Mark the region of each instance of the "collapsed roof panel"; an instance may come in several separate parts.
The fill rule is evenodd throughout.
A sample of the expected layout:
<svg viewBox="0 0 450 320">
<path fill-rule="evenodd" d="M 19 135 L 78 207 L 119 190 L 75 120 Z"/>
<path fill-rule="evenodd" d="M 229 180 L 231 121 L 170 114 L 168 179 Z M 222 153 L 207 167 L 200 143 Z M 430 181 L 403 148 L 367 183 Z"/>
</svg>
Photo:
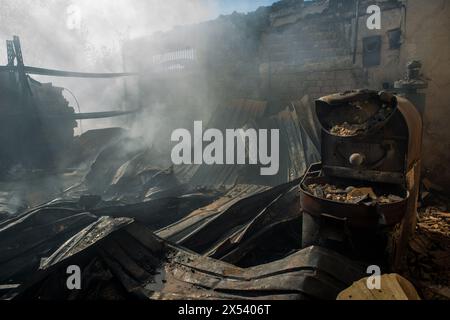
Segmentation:
<svg viewBox="0 0 450 320">
<path fill-rule="evenodd" d="M 156 237 L 145 227 L 128 219 L 114 219 L 105 217 L 88 227 L 68 242 L 43 264 L 43 269 L 32 284 L 22 287 L 15 299 L 42 299 L 47 300 L 103 298 L 109 294 L 111 298 L 122 299 L 131 297 L 145 299 L 288 299 L 335 299 L 340 291 L 362 276 L 359 266 L 336 254 L 318 247 L 312 247 L 298 252 L 282 260 L 253 268 L 243 269 L 219 261 L 193 254 Z M 84 270 L 95 269 L 96 273 L 87 273 L 83 288 L 75 293 L 68 290 L 61 278 L 69 265 L 78 265 Z"/>
</svg>

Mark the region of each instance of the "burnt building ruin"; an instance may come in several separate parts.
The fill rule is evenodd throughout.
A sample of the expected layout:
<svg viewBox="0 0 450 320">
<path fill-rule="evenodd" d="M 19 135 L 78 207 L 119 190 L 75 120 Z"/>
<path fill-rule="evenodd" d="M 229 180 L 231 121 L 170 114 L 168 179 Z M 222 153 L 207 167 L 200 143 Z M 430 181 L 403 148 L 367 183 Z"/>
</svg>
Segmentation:
<svg viewBox="0 0 450 320">
<path fill-rule="evenodd" d="M 18 38 L 8 46 L 8 65 L 0 68 L 0 121 L 1 160 L 6 172 L 22 161 L 30 171 L 40 170 L 41 176 L 27 175 L 14 179 L 0 179 L 0 298 L 6 300 L 95 300 L 264 299 L 268 300 L 401 299 L 449 299 L 450 206 L 449 133 L 445 130 L 449 116 L 450 5 L 448 1 L 398 0 L 283 0 L 246 14 L 235 13 L 193 25 L 182 26 L 123 42 L 124 68 L 131 73 L 113 74 L 86 74 L 29 67 L 22 60 Z M 248 160 L 253 156 L 242 135 L 244 160 L 235 164 L 206 163 L 202 161 L 176 165 L 171 161 L 172 133 L 179 128 L 191 130 L 195 122 L 202 122 L 204 130 L 277 130 L 279 134 L 279 171 L 271 176 L 260 175 L 262 164 Z M 57 87 L 32 80 L 32 74 L 93 78 L 132 75 L 123 82 L 125 112 L 75 113 Z M 75 120 L 123 115 L 122 128 L 95 129 L 74 138 Z M 373 291 L 361 285 L 373 266 L 379 267 L 390 287 Z M 77 291 L 67 287 L 67 269 L 77 265 L 84 285 Z M 380 8 L 380 28 L 368 26 L 371 5 Z M 42 154 L 58 157 L 56 171 L 42 165 L 50 163 Z M 26 118 L 26 125 L 19 126 L 11 119 Z M 27 139 L 20 150 L 14 147 Z"/>
</svg>

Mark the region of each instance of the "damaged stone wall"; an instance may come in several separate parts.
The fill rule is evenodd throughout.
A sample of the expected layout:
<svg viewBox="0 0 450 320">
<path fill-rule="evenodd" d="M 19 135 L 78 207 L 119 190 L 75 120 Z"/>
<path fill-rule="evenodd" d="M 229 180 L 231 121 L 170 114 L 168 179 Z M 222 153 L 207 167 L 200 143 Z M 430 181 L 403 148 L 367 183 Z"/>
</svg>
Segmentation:
<svg viewBox="0 0 450 320">
<path fill-rule="evenodd" d="M 273 6 L 270 16 L 270 26 L 263 35 L 260 52 L 261 56 L 264 57 L 264 63 L 260 66 L 261 76 L 267 89 L 272 99 L 279 99 L 288 101 L 308 95 L 312 98 L 317 98 L 332 93 L 365 86 L 366 76 L 363 69 L 353 65 L 352 60 L 352 9 L 352 1 L 336 1 L 331 3 L 327 1 L 307 2 L 298 1 L 296 5 L 289 6 L 285 0 Z"/>
<path fill-rule="evenodd" d="M 395 81 L 402 79 L 405 75 L 407 62 L 414 59 L 423 61 L 423 76 L 429 80 L 429 88 L 424 91 L 427 97 L 424 113 L 424 157 L 425 175 L 445 190 L 450 186 L 450 175 L 444 166 L 450 162 L 450 133 L 445 129 L 449 118 L 450 87 L 450 41 L 448 33 L 450 21 L 450 3 L 445 0 L 428 1 L 416 0 L 360 0 L 357 19 L 357 0 L 329 0 L 303 1 L 283 0 L 270 7 L 257 9 L 254 13 L 223 16 L 216 20 L 192 26 L 182 27 L 131 43 L 129 53 L 132 58 L 137 50 L 146 53 L 148 60 L 130 63 L 129 69 L 148 70 L 148 77 L 143 78 L 140 85 L 147 104 L 157 101 L 170 101 L 170 111 L 181 107 L 191 112 L 182 120 L 203 119 L 217 107 L 235 98 L 249 98 L 269 101 L 269 110 L 284 108 L 288 102 L 308 97 L 312 100 L 321 96 L 357 88 L 367 88 L 381 90 L 385 87 L 392 88 Z M 195 48 L 197 55 L 196 66 L 183 72 L 158 74 L 157 78 L 148 68 L 152 55 L 187 48 Z M 379 61 L 371 65 L 365 63 L 364 40 L 378 36 L 380 40 Z M 377 4 L 382 10 L 381 30 L 370 30 L 365 26 L 369 15 L 365 12 L 371 4 Z M 390 36 L 396 29 L 400 35 L 398 43 L 391 44 Z M 184 84 L 180 90 L 176 84 Z"/>
</svg>

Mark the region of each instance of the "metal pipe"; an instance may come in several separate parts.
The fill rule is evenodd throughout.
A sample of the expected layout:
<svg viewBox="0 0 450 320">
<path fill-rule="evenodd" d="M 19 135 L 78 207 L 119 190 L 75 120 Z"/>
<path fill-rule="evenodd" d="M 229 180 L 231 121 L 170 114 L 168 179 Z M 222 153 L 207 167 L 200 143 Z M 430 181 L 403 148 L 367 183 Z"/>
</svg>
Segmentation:
<svg viewBox="0 0 450 320">
<path fill-rule="evenodd" d="M 353 64 L 357 63 L 356 62 L 356 59 L 358 43 L 359 25 L 359 14 L 360 0 L 357 0 L 356 3 L 355 22 L 355 30 L 353 48 Z"/>
</svg>

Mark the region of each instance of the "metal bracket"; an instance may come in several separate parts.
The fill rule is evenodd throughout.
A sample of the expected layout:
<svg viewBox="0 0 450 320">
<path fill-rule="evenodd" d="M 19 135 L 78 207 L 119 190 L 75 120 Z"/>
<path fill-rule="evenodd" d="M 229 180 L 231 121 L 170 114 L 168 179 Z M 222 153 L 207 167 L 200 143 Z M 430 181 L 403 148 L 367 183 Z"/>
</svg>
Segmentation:
<svg viewBox="0 0 450 320">
<path fill-rule="evenodd" d="M 13 38 L 13 42 L 17 64 L 17 70 L 20 83 L 22 87 L 23 92 L 28 94 L 32 97 L 32 93 L 27 74 L 26 75 L 21 47 L 20 40 L 18 36 L 14 36 Z"/>
<path fill-rule="evenodd" d="M 14 46 L 13 41 L 9 40 L 6 40 L 7 51 L 8 65 L 9 66 L 13 67 L 16 56 L 14 49 Z"/>
<path fill-rule="evenodd" d="M 7 51 L 8 67 L 14 67 L 14 63 L 16 58 L 16 55 L 14 49 L 14 45 L 12 40 L 7 40 L 6 43 Z M 14 68 L 9 71 L 10 85 L 13 86 L 14 86 L 15 81 L 16 81 Z"/>
</svg>

